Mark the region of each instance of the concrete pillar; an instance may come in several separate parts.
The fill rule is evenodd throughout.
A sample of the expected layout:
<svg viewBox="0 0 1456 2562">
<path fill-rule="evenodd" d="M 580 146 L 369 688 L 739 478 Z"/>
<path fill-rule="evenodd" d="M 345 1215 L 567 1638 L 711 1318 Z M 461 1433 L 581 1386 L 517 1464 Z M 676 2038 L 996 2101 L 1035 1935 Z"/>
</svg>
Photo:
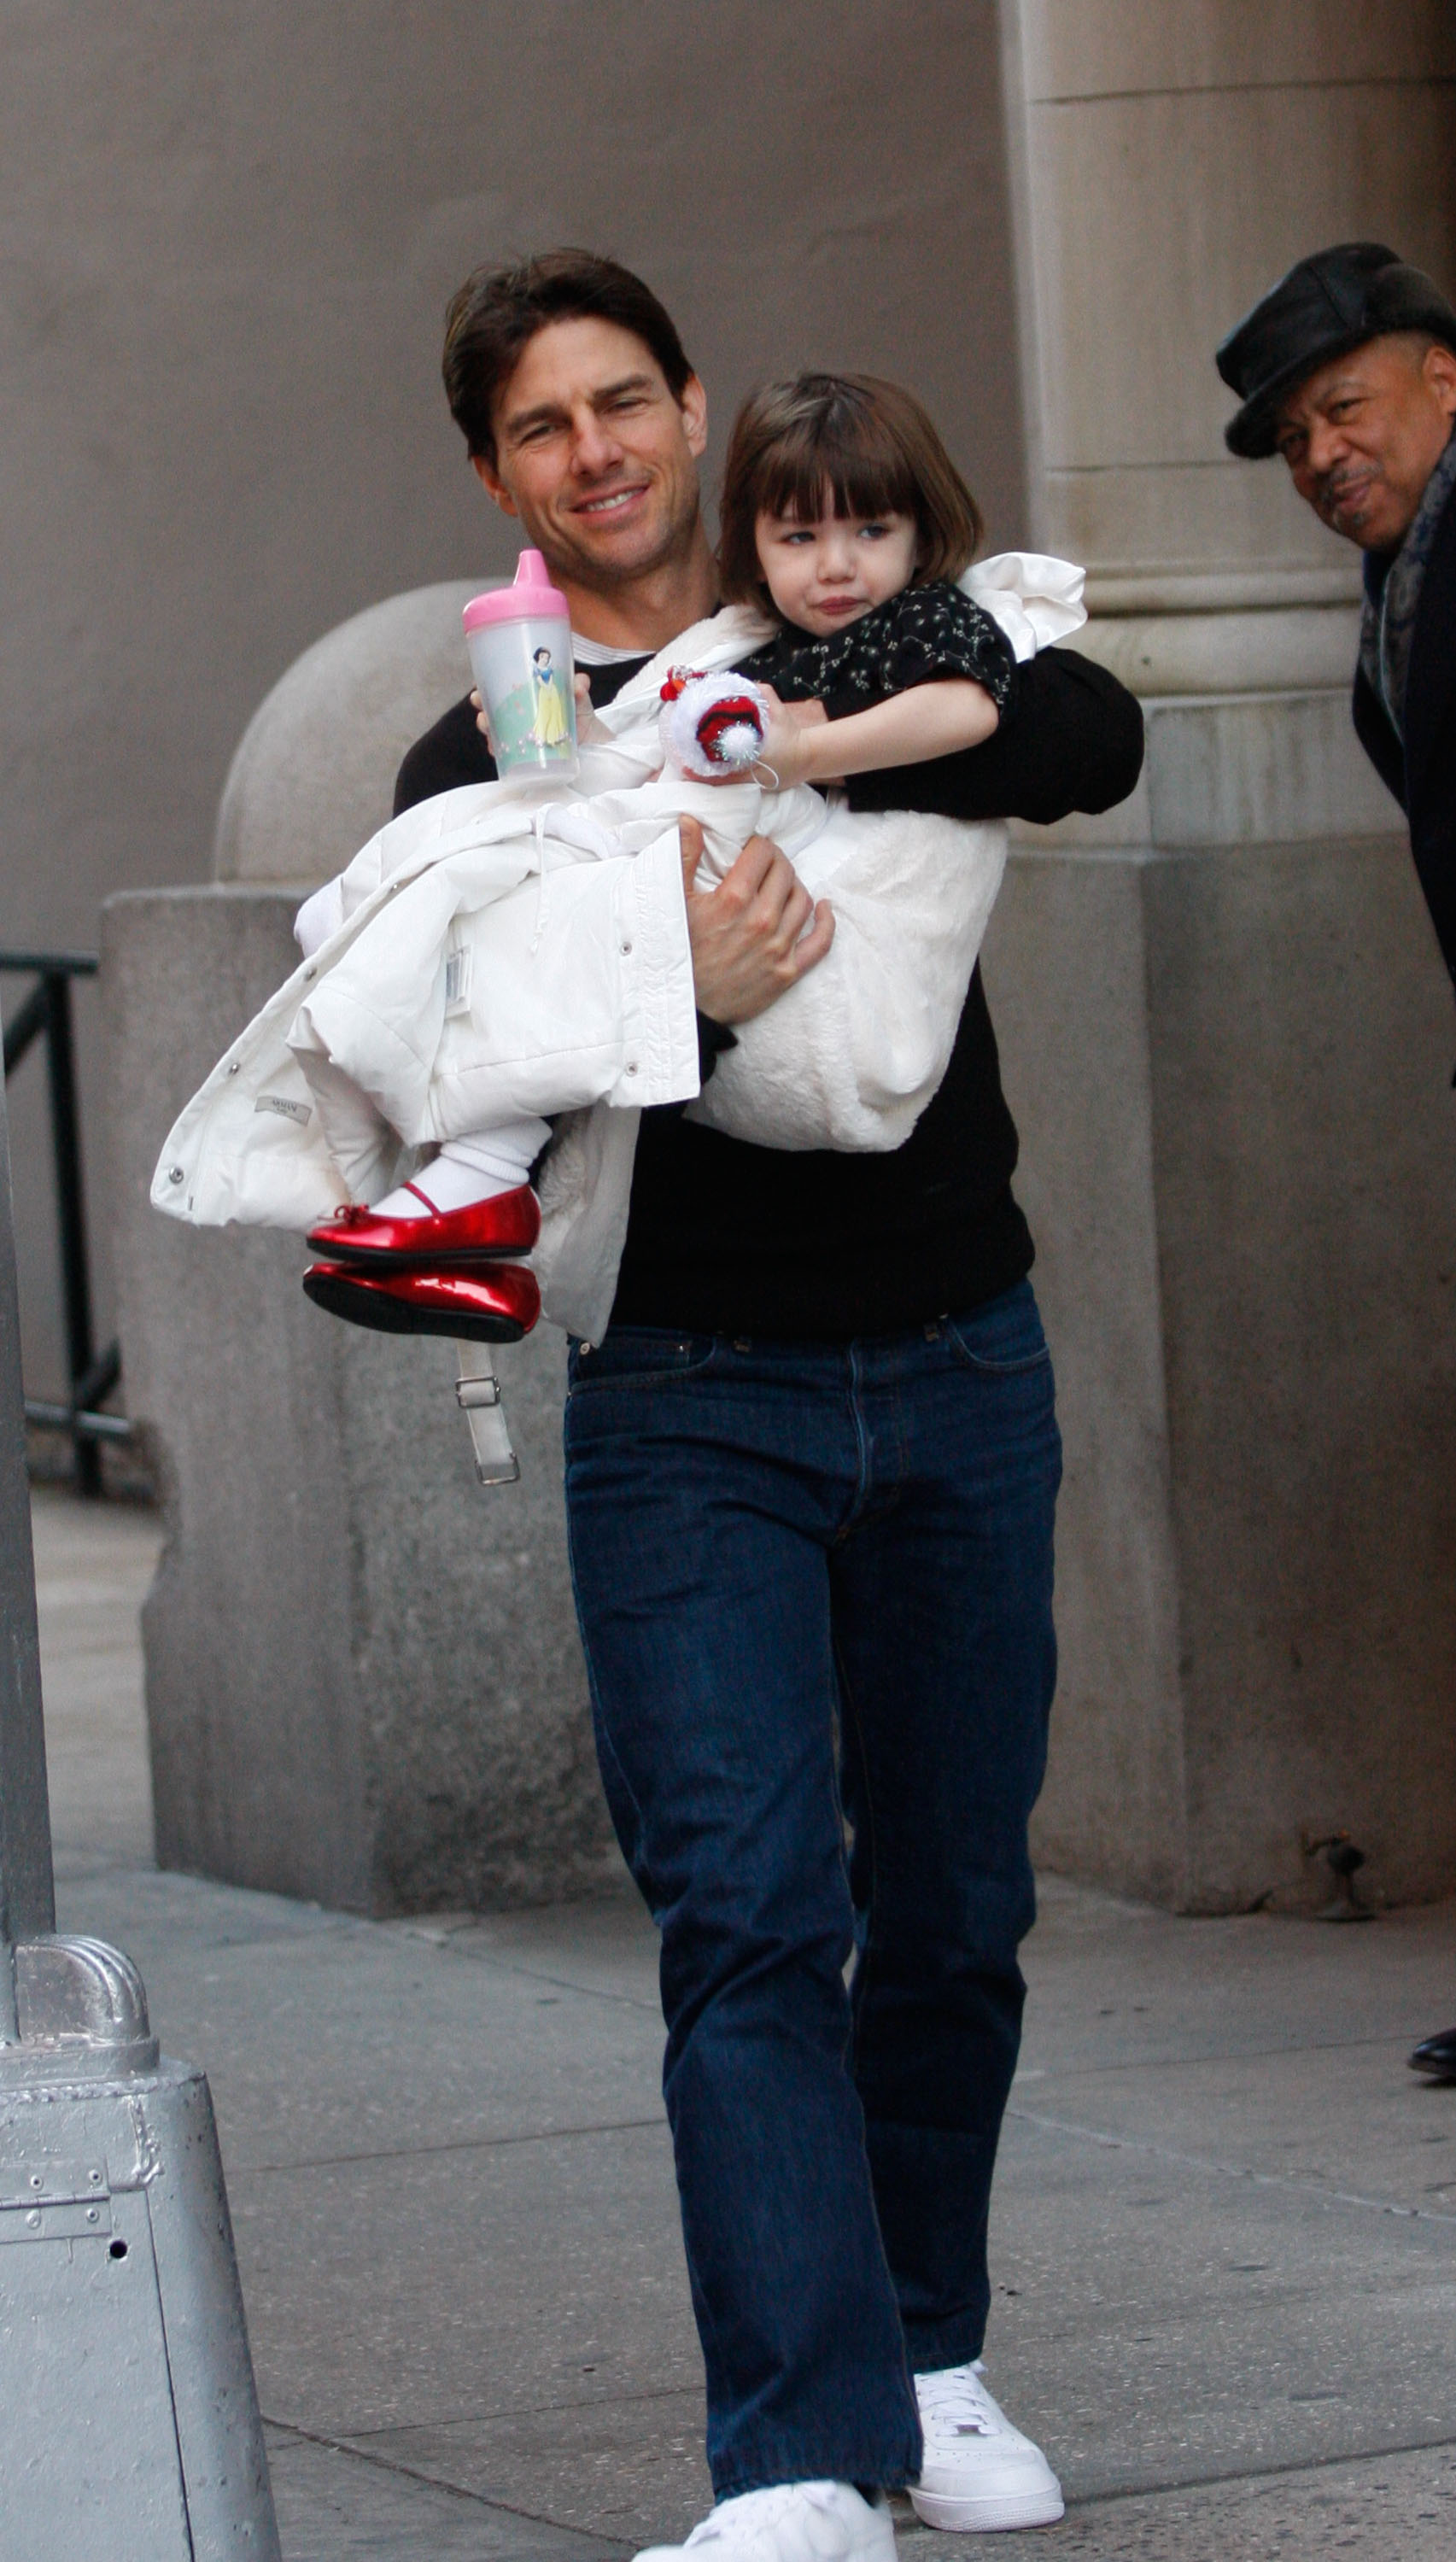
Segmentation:
<svg viewBox="0 0 1456 2562">
<path fill-rule="evenodd" d="M 1455 1393 L 1450 1320 L 1456 1245 L 1451 998 L 1412 876 L 1399 818 L 1349 729 L 1360 561 L 1292 497 L 1282 465 L 1234 463 L 1220 441 L 1230 404 L 1210 361 L 1222 332 L 1295 258 L 1332 239 L 1382 236 L 1452 285 L 1451 88 L 1456 28 L 1438 7 L 1241 0 L 1008 0 L 1004 56 L 1033 533 L 1089 566 L 1090 649 L 1146 697 L 1149 767 L 1136 799 L 1106 820 L 1024 836 L 993 927 L 988 966 L 1060 1381 L 1069 1460 L 1058 1568 L 1064 1669 L 1038 1850 L 1048 1864 L 1198 1911 L 1328 1900 L 1329 1879 L 1302 1841 L 1347 1828 L 1366 1852 L 1375 1897 L 1449 1892 L 1456 1855 L 1456 1587 Z"/>
<path fill-rule="evenodd" d="M 488 1493 L 477 1486 L 449 1343 L 375 1336 L 326 1319 L 301 1296 L 302 1238 L 258 1230 L 192 1231 L 155 1215 L 146 1199 L 157 1149 L 180 1103 L 295 962 L 290 923 L 303 889 L 340 866 L 386 811 L 399 754 L 463 688 L 458 613 L 466 589 L 446 583 L 374 607 L 314 644 L 265 700 L 241 741 L 219 814 L 215 887 L 127 892 L 106 902 L 101 943 L 116 1187 L 115 1246 L 131 1414 L 140 1418 L 160 1475 L 170 1538 L 142 1618 L 159 1862 L 370 1913 L 527 1903 L 594 1890 L 619 1872 L 596 1768 L 567 1565 L 560 1457 L 563 1340 L 547 1326 L 498 1361 L 523 1480 Z"/>
</svg>

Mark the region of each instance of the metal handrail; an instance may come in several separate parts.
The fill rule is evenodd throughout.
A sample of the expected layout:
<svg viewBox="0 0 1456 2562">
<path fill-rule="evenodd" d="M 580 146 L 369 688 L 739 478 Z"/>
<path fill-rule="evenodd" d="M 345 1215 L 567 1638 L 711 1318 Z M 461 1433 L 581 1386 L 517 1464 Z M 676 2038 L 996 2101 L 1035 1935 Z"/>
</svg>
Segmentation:
<svg viewBox="0 0 1456 2562">
<path fill-rule="evenodd" d="M 0 950 L 0 973 L 33 975 L 37 981 L 4 1030 L 3 1063 L 6 1081 L 38 1038 L 44 1040 L 47 1053 L 51 1137 L 56 1190 L 70 1395 L 66 1403 L 25 1397 L 27 1421 L 67 1431 L 72 1438 L 79 1491 L 92 1496 L 102 1491 L 98 1442 L 130 1438 L 129 1422 L 98 1410 L 120 1377 L 120 1346 L 114 1339 L 97 1355 L 94 1343 L 71 998 L 72 979 L 96 975 L 99 957 L 90 953 Z"/>
</svg>

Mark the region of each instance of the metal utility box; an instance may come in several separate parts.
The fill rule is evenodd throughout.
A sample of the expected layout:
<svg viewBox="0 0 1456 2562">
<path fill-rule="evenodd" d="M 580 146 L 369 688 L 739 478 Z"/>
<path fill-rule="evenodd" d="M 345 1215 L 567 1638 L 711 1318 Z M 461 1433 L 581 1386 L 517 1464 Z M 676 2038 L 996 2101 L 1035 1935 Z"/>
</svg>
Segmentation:
<svg viewBox="0 0 1456 2562">
<path fill-rule="evenodd" d="M 0 2054 L 0 2553 L 15 2562 L 207 2562 L 226 2556 L 269 2562 L 278 2551 L 210 2100 L 204 2078 L 190 2066 L 159 2061 L 150 2072 L 27 2083 L 14 2048 Z"/>
<path fill-rule="evenodd" d="M 6 1125 L 0 1086 L 0 2562 L 281 2562 L 211 2101 L 200 2071 L 159 2057 L 140 1977 L 126 1956 L 96 1940 L 57 1935 L 21 1390 Z"/>
</svg>

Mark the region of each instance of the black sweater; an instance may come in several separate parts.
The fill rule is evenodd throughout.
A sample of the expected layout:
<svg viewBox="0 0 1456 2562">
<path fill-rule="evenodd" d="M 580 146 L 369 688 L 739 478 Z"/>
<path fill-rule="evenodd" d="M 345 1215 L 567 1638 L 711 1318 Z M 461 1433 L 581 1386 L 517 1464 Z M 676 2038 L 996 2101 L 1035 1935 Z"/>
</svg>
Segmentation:
<svg viewBox="0 0 1456 2562">
<path fill-rule="evenodd" d="M 1032 1261 L 1031 1237 L 1010 1190 L 1018 1142 L 1001 1087 L 997 1047 L 978 965 L 943 1083 L 903 1147 L 887 1154 L 790 1153 L 752 1146 L 687 1121 L 675 1106 L 643 1114 L 613 1323 L 656 1326 L 689 1332 L 827 1341 L 893 1332 L 993 1299 L 1025 1275 Z M 1132 791 L 1142 766 L 1142 717 L 1135 699 L 1111 676 L 1075 652 L 1052 647 L 1018 668 L 1014 713 L 985 746 L 920 765 L 852 778 L 847 798 L 855 810 L 914 808 L 966 820 L 1018 817 L 1041 824 L 1114 806 Z M 454 707 L 406 755 L 396 788 L 396 814 L 435 794 L 492 778 L 493 766 L 467 700 Z M 588 670 L 594 700 L 611 700 L 644 659 Z"/>
</svg>

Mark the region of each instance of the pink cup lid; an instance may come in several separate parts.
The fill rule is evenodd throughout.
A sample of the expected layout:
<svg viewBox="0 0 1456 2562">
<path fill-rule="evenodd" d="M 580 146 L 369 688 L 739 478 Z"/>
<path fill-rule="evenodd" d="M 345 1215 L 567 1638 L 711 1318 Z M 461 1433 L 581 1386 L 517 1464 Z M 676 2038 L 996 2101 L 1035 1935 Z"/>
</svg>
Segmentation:
<svg viewBox="0 0 1456 2562">
<path fill-rule="evenodd" d="M 510 621 L 540 618 L 570 620 L 566 596 L 552 585 L 544 556 L 536 549 L 522 549 L 513 585 L 484 593 L 467 602 L 461 615 L 466 635 L 482 627 Z"/>
</svg>

